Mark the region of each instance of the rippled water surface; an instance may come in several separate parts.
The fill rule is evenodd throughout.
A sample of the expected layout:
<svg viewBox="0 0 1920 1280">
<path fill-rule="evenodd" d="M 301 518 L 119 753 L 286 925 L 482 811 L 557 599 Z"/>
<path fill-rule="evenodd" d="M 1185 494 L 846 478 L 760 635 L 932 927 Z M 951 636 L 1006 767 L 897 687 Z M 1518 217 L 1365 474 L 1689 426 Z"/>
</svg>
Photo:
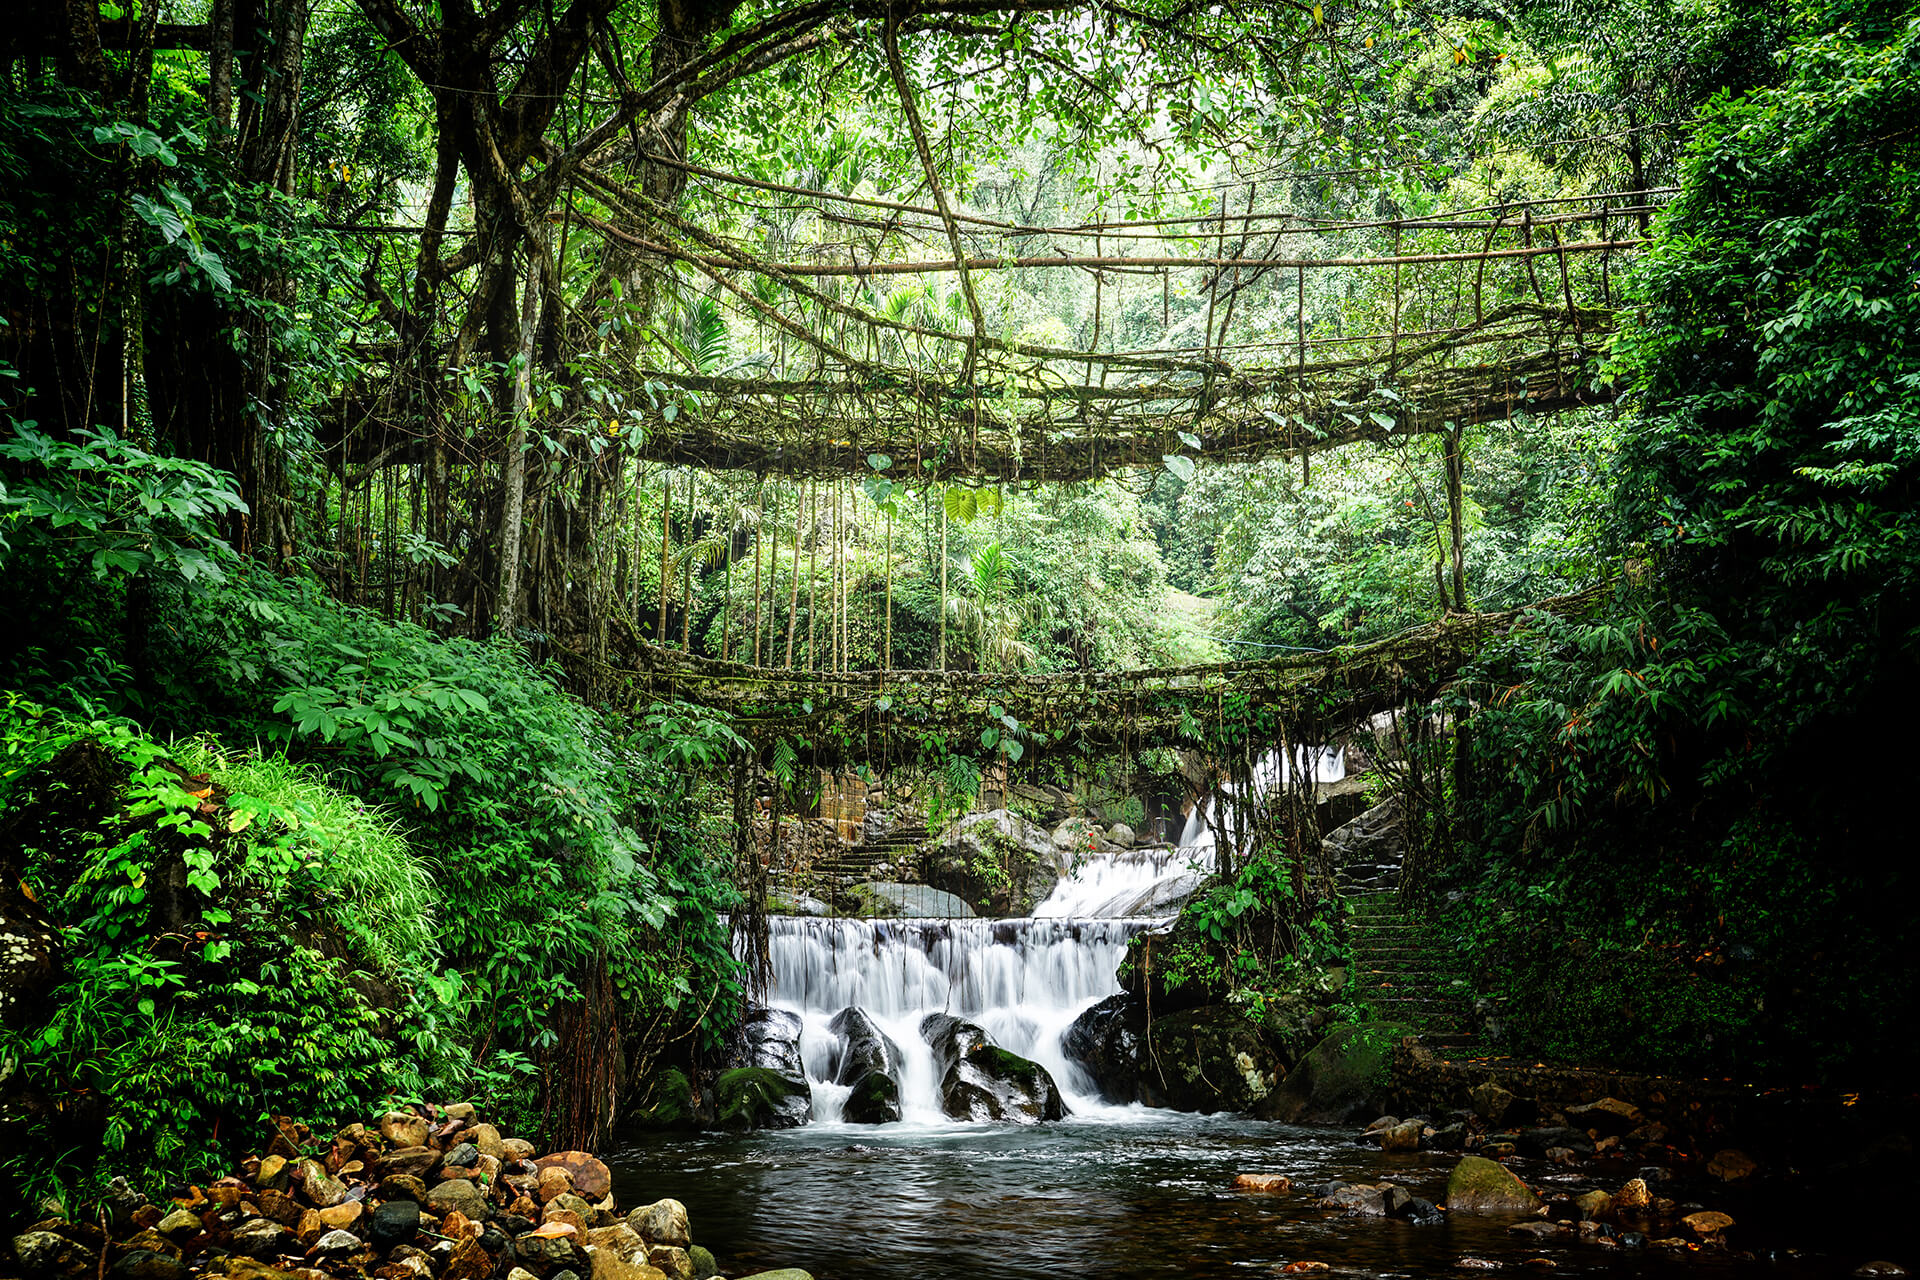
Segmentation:
<svg viewBox="0 0 1920 1280">
<path fill-rule="evenodd" d="M 1423 1198 L 1439 1200 L 1454 1156 L 1388 1155 L 1355 1145 L 1352 1133 L 1280 1126 L 1247 1120 L 1134 1109 L 1046 1126 L 809 1126 L 799 1130 L 732 1137 L 663 1137 L 635 1141 L 614 1157 L 616 1195 L 628 1206 L 670 1195 L 687 1203 L 696 1240 L 714 1251 L 724 1272 L 736 1276 L 776 1266 L 801 1266 L 822 1280 L 1035 1280 L 1042 1278 L 1258 1277 L 1299 1259 L 1326 1262 L 1336 1275 L 1466 1277 L 1485 1273 L 1459 1267 L 1463 1256 L 1489 1260 L 1530 1273 L 1654 1277 L 1839 1277 L 1861 1259 L 1809 1257 L 1766 1262 L 1624 1253 L 1575 1244 L 1536 1246 L 1512 1240 L 1501 1220 L 1463 1216 L 1436 1226 L 1347 1218 L 1314 1208 L 1308 1194 L 1254 1195 L 1228 1190 L 1238 1172 L 1283 1172 L 1301 1186 L 1331 1179 L 1398 1181 Z M 1546 1166 L 1516 1168 L 1530 1182 L 1561 1176 L 1569 1187 L 1616 1186 L 1631 1170 L 1588 1183 Z"/>
</svg>

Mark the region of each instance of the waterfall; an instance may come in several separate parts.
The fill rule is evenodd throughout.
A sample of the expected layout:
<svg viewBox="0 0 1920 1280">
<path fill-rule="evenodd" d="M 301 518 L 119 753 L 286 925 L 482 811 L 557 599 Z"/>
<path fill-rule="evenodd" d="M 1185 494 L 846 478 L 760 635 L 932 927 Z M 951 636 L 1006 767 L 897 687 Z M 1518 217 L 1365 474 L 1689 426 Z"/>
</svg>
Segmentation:
<svg viewBox="0 0 1920 1280">
<path fill-rule="evenodd" d="M 1221 802 L 1230 810 L 1247 795 L 1258 804 L 1268 792 L 1287 783 L 1294 767 L 1310 771 L 1316 785 L 1337 782 L 1346 778 L 1346 753 L 1344 747 L 1295 746 L 1290 753 L 1291 761 L 1283 760 L 1278 749 L 1270 750 L 1257 762 L 1247 784 L 1222 784 L 1217 793 Z M 1212 866 L 1215 840 L 1208 818 L 1213 799 L 1210 795 L 1196 804 L 1185 825 L 1179 843 Z"/>
<path fill-rule="evenodd" d="M 861 1008 L 901 1051 L 899 1086 L 902 1117 L 909 1124 L 944 1124 L 930 1046 L 920 1037 L 920 1021 L 930 1013 L 950 1013 L 980 1025 L 997 1045 L 1046 1067 L 1075 1113 L 1114 1110 L 1099 1101 L 1093 1083 L 1062 1053 L 1061 1038 L 1079 1013 L 1120 989 L 1114 975 L 1130 938 L 1162 921 L 1147 919 L 872 920 L 775 916 L 768 922 L 774 975 L 768 1003 L 802 1017 L 801 1054 L 813 1093 L 815 1122 L 838 1122 L 848 1089 L 831 1081 L 840 1038 L 827 1025 L 845 1008 Z"/>
</svg>

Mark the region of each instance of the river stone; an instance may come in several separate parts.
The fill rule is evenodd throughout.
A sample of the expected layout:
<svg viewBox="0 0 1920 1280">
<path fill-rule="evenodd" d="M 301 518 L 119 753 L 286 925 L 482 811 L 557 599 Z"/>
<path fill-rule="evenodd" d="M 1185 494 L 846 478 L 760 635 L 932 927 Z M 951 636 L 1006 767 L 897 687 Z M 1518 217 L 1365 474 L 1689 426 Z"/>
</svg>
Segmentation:
<svg viewBox="0 0 1920 1280">
<path fill-rule="evenodd" d="M 829 1061 L 828 1075 L 837 1084 L 851 1087 L 843 1107 L 843 1120 L 852 1123 L 872 1124 L 896 1122 L 901 1119 L 898 1084 L 903 1053 L 862 1009 L 848 1008 L 835 1015 L 828 1028 L 838 1039 Z"/>
<path fill-rule="evenodd" d="M 529 1160 L 535 1155 L 535 1146 L 530 1142 L 520 1138 L 503 1137 L 501 1143 L 503 1159 L 517 1161 Z"/>
<path fill-rule="evenodd" d="M 565 1151 L 544 1156 L 534 1162 L 541 1171 L 553 1168 L 564 1169 L 571 1177 L 573 1185 L 581 1195 L 590 1201 L 603 1200 L 611 1191 L 611 1175 L 607 1166 L 595 1156 L 581 1151 Z"/>
<path fill-rule="evenodd" d="M 52 1275 L 66 1273 L 90 1261 L 81 1247 L 63 1236 L 44 1230 L 31 1230 L 13 1237 L 12 1243 L 15 1256 L 26 1273 L 32 1275 Z"/>
<path fill-rule="evenodd" d="M 417 1203 L 424 1202 L 427 1193 L 425 1185 L 418 1177 L 402 1174 L 394 1174 L 380 1179 L 376 1187 L 376 1195 L 384 1200 L 404 1199 L 411 1200 Z"/>
<path fill-rule="evenodd" d="M 375 1163 L 375 1170 L 380 1176 L 401 1175 L 423 1178 L 439 1162 L 440 1154 L 437 1150 L 424 1146 L 412 1146 L 397 1149 L 382 1155 Z"/>
<path fill-rule="evenodd" d="M 471 1130 L 472 1141 L 481 1155 L 499 1159 L 503 1157 L 504 1149 L 502 1137 L 494 1125 L 487 1123 L 480 1123 Z"/>
<path fill-rule="evenodd" d="M 1418 1119 L 1395 1124 L 1383 1130 L 1380 1135 L 1382 1151 L 1389 1153 L 1412 1152 L 1419 1149 L 1422 1132 L 1425 1127 Z"/>
<path fill-rule="evenodd" d="M 1687 1215 L 1681 1219 L 1682 1224 L 1697 1238 L 1704 1241 L 1717 1239 L 1729 1228 L 1734 1225 L 1734 1220 L 1728 1214 L 1712 1211 L 1703 1211 Z"/>
<path fill-rule="evenodd" d="M 1129 850 L 1133 848 L 1137 841 L 1136 833 L 1131 826 L 1121 822 L 1116 822 L 1106 831 L 1106 837 L 1109 842 L 1124 850 Z"/>
<path fill-rule="evenodd" d="M 306 1199 L 316 1208 L 325 1209 L 340 1203 L 346 1197 L 347 1188 L 344 1182 L 331 1176 L 323 1165 L 315 1159 L 302 1160 L 299 1166 L 299 1176 Z"/>
<path fill-rule="evenodd" d="M 308 1251 L 311 1256 L 338 1256 L 351 1253 L 361 1248 L 364 1242 L 351 1232 L 341 1229 L 334 1229 L 326 1232 L 315 1241 Z"/>
<path fill-rule="evenodd" d="M 470 1169 L 478 1166 L 480 1155 L 478 1147 L 470 1142 L 462 1142 L 451 1148 L 443 1158 L 443 1167 L 455 1169 Z"/>
<path fill-rule="evenodd" d="M 793 1011 L 754 1007 L 745 1014 L 727 1062 L 728 1067 L 758 1067 L 804 1080 L 805 1072 L 800 1043 L 804 1025 L 801 1017 Z"/>
<path fill-rule="evenodd" d="M 189 1273 L 184 1263 L 168 1254 L 156 1251 L 136 1249 L 126 1254 L 113 1264 L 108 1274 L 118 1280 L 185 1280 Z"/>
<path fill-rule="evenodd" d="M 718 1273 L 718 1267 L 713 1254 L 703 1246 L 693 1245 L 687 1250 L 696 1280 L 707 1280 Z"/>
<path fill-rule="evenodd" d="M 380 1205 L 374 1211 L 367 1228 L 369 1241 L 376 1249 L 384 1251 L 396 1245 L 410 1242 L 418 1232 L 420 1224 L 420 1211 L 418 1203 L 410 1199 L 395 1199 Z"/>
<path fill-rule="evenodd" d="M 1752 1176 L 1759 1168 L 1758 1162 L 1739 1149 L 1724 1149 L 1714 1154 L 1707 1163 L 1706 1170 L 1709 1175 L 1723 1182 L 1740 1181 Z"/>
<path fill-rule="evenodd" d="M 284 1157 L 270 1154 L 262 1159 L 253 1180 L 255 1187 L 265 1190 L 286 1191 L 290 1185 L 291 1171 L 288 1160 Z"/>
<path fill-rule="evenodd" d="M 1138 997 L 1125 992 L 1106 998 L 1086 1010 L 1072 1023 L 1061 1042 L 1065 1056 L 1083 1069 L 1092 1080 L 1105 1102 L 1127 1105 L 1141 1100 L 1141 1082 L 1147 1022 L 1145 1003 Z"/>
<path fill-rule="evenodd" d="M 1044 827 L 1004 808 L 964 815 L 920 846 L 926 882 L 996 916 L 1026 916 L 1047 897 L 1071 865 L 1071 856 L 1058 848 Z M 901 910 L 902 915 L 919 914 L 911 910 Z"/>
<path fill-rule="evenodd" d="M 364 1211 L 363 1203 L 356 1201 L 347 1201 L 319 1212 L 319 1218 L 324 1225 L 331 1229 L 351 1229 L 358 1221 Z"/>
<path fill-rule="evenodd" d="M 576 1260 L 576 1249 L 571 1235 L 549 1236 L 526 1234 L 518 1237 L 512 1242 L 511 1253 L 515 1262 L 545 1272 L 573 1264 Z"/>
<path fill-rule="evenodd" d="M 1499 1125 L 1515 1101 L 1515 1094 L 1489 1079 L 1474 1087 L 1468 1095 L 1475 1113 L 1492 1125 Z"/>
<path fill-rule="evenodd" d="M 1591 1103 L 1567 1107 L 1563 1113 L 1575 1127 L 1596 1131 L 1602 1136 L 1618 1136 L 1626 1134 L 1645 1123 L 1645 1116 L 1639 1108 L 1628 1102 L 1608 1096 Z"/>
<path fill-rule="evenodd" d="M 807 1082 L 767 1068 L 743 1067 L 724 1072 L 716 1078 L 714 1085 L 715 1119 L 719 1128 L 736 1130 L 789 1129 L 805 1125 L 812 1115 L 811 1091 Z"/>
<path fill-rule="evenodd" d="M 1284 1075 L 1284 1064 L 1271 1040 L 1237 1007 L 1219 1004 L 1156 1016 L 1151 1025 L 1149 1054 L 1155 1068 L 1140 1071 L 1141 1101 L 1151 1105 L 1205 1113 L 1254 1111 L 1271 1093 Z"/>
<path fill-rule="evenodd" d="M 490 1216 L 492 1209 L 481 1190 L 468 1179 L 457 1178 L 441 1182 L 428 1191 L 426 1202 L 427 1209 L 437 1216 L 443 1217 L 457 1210 L 470 1219 L 480 1221 Z"/>
<path fill-rule="evenodd" d="M 1531 1213 L 1539 1210 L 1543 1202 L 1508 1170 L 1493 1161 L 1475 1156 L 1462 1157 L 1449 1176 L 1445 1202 L 1449 1211 L 1475 1213 Z"/>
<path fill-rule="evenodd" d="M 633 1210 L 627 1217 L 627 1225 L 649 1245 L 662 1245 L 685 1248 L 691 1244 L 691 1232 L 687 1210 L 683 1203 L 670 1197 Z"/>
<path fill-rule="evenodd" d="M 414 1148 L 426 1145 L 429 1133 L 429 1126 L 426 1119 L 410 1112 L 390 1111 L 380 1117 L 378 1127 L 382 1137 L 394 1148 Z"/>
<path fill-rule="evenodd" d="M 1393 1047 L 1410 1029 L 1390 1022 L 1346 1025 L 1327 1036 L 1288 1073 L 1276 1089 L 1253 1108 L 1257 1117 L 1289 1123 L 1346 1124 L 1381 1112 Z"/>
<path fill-rule="evenodd" d="M 185 1209 L 178 1209 L 168 1214 L 160 1220 L 154 1229 L 163 1235 L 177 1241 L 190 1238 L 203 1230 L 203 1225 L 199 1216 Z"/>
<path fill-rule="evenodd" d="M 294 1250 L 295 1242 L 293 1235 L 283 1226 L 263 1218 L 256 1218 L 244 1222 L 234 1229 L 226 1243 L 232 1252 L 256 1259 L 264 1259 Z"/>
<path fill-rule="evenodd" d="M 1369 1217 L 1388 1217 L 1388 1204 L 1383 1187 L 1363 1184 L 1349 1184 L 1336 1182 L 1327 1188 L 1326 1193 L 1317 1202 L 1318 1207 L 1343 1211 L 1350 1216 Z"/>
<path fill-rule="evenodd" d="M 921 1020 L 920 1033 L 931 1047 L 944 1112 L 957 1120 L 1027 1123 L 1062 1119 L 1066 1113 L 1059 1088 L 1043 1066 L 994 1045 L 985 1031 L 976 1025 L 946 1014 L 932 1014 Z"/>
<path fill-rule="evenodd" d="M 775 1270 L 756 1273 L 748 1276 L 740 1277 L 739 1280 L 815 1280 L 809 1272 L 796 1268 L 781 1268 Z"/>
<path fill-rule="evenodd" d="M 674 1280 L 695 1280 L 693 1266 L 688 1252 L 679 1246 L 656 1245 L 647 1249 L 647 1262 Z"/>
</svg>

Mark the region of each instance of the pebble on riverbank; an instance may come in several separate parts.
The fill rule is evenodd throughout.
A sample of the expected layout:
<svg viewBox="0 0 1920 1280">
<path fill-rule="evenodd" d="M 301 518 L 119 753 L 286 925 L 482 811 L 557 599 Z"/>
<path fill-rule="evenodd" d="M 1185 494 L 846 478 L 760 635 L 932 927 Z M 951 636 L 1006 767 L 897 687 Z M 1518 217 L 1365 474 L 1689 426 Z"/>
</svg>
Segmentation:
<svg viewBox="0 0 1920 1280">
<path fill-rule="evenodd" d="M 154 1202 L 128 1188 L 103 1208 L 110 1227 L 58 1217 L 36 1223 L 11 1239 L 11 1255 L 28 1280 L 185 1280 L 196 1275 L 245 1280 L 475 1280 L 705 1280 L 718 1274 L 711 1252 L 694 1243 L 685 1206 L 668 1198 L 620 1215 L 606 1164 L 587 1152 L 563 1151 L 536 1156 L 534 1144 L 502 1135 L 466 1102 L 389 1112 L 370 1125 L 352 1124 L 328 1140 L 282 1119 L 265 1154 L 242 1161 L 241 1172 Z M 743 1280 L 812 1280 L 806 1272 L 786 1268 Z"/>
</svg>

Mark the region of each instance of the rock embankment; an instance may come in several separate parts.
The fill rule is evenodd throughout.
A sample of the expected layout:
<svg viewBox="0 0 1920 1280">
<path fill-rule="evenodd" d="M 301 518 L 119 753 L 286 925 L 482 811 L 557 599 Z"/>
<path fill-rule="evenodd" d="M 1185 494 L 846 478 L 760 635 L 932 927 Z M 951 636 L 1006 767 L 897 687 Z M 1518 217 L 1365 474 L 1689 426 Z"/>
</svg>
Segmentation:
<svg viewBox="0 0 1920 1280">
<path fill-rule="evenodd" d="M 613 1198 L 611 1172 L 599 1158 L 580 1150 L 539 1154 L 535 1146 L 480 1120 L 469 1103 L 389 1111 L 372 1124 L 351 1124 L 328 1139 L 283 1119 L 265 1153 L 244 1160 L 238 1173 L 154 1201 L 119 1180 L 97 1219 L 51 1217 L 11 1237 L 11 1259 L 28 1280 L 184 1280 L 197 1275 L 249 1280 L 664 1280 L 705 1280 L 718 1274 L 713 1254 L 693 1241 L 687 1210 L 670 1198 L 621 1214 Z M 787 1269 L 781 1280 L 806 1280 L 806 1273 Z"/>
</svg>

